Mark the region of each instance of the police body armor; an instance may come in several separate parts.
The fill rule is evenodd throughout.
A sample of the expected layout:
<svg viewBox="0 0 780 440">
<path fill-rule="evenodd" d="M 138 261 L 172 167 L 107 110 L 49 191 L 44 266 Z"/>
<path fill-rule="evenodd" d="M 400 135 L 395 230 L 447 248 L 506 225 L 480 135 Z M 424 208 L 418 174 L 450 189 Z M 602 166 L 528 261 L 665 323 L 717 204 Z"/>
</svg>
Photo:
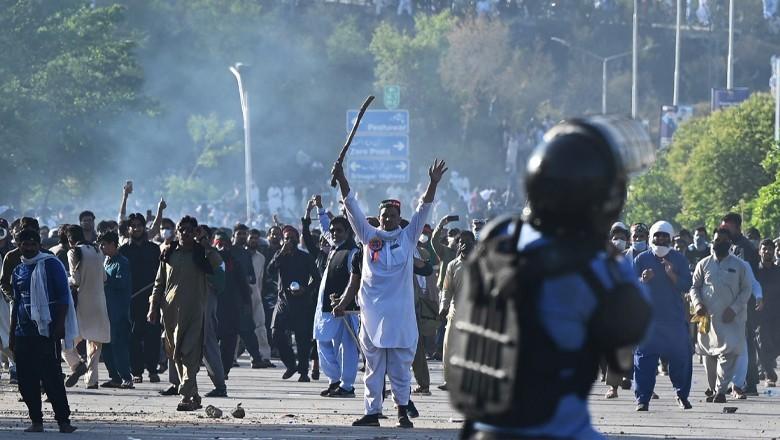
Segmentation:
<svg viewBox="0 0 780 440">
<path fill-rule="evenodd" d="M 650 319 L 650 307 L 634 284 L 620 283 L 617 272 L 611 276 L 616 285 L 608 291 L 591 270 L 590 265 L 598 250 L 551 244 L 524 251 L 517 250 L 521 223 L 518 218 L 505 217 L 496 220 L 483 231 L 484 237 L 467 262 L 463 290 L 456 295 L 455 318 L 449 331 L 447 381 L 452 404 L 470 420 L 505 427 L 527 427 L 539 425 L 551 419 L 563 395 L 574 394 L 586 399 L 597 373 L 600 359 L 606 357 L 611 367 L 624 371 L 631 368 L 631 362 L 620 362 L 612 355 L 620 348 L 634 344 L 641 339 Z M 580 274 L 599 300 L 589 324 L 586 342 L 578 351 L 567 351 L 560 349 L 544 328 L 537 310 L 544 280 L 574 273 Z M 613 259 L 610 264 L 615 271 L 618 265 Z"/>
</svg>

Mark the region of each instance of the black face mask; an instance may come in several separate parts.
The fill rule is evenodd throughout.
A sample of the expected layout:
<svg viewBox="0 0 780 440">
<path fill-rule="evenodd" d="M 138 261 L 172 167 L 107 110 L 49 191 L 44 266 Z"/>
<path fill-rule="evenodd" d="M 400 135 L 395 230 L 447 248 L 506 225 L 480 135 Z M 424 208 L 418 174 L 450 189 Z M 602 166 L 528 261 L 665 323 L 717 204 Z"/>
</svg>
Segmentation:
<svg viewBox="0 0 780 440">
<path fill-rule="evenodd" d="M 724 257 L 728 254 L 731 244 L 727 242 L 712 243 L 712 250 L 713 254 L 720 258 Z"/>
</svg>

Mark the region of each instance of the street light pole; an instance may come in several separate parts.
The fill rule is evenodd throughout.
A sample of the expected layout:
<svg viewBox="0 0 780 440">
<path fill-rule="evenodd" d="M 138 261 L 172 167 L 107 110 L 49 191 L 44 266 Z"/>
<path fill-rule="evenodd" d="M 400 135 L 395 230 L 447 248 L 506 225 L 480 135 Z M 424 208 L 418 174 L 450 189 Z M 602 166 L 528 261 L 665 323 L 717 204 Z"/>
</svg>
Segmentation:
<svg viewBox="0 0 780 440">
<path fill-rule="evenodd" d="M 733 0 L 729 0 L 729 19 L 728 42 L 727 69 L 727 89 L 729 90 L 733 89 L 733 32 L 734 28 L 733 24 L 734 14 L 734 4 Z"/>
<path fill-rule="evenodd" d="M 682 11 L 682 0 L 677 0 L 676 22 L 675 45 L 675 61 L 674 72 L 673 95 L 673 105 L 678 106 L 679 94 L 680 63 L 681 41 L 681 33 Z"/>
<path fill-rule="evenodd" d="M 636 120 L 637 112 L 637 86 L 638 64 L 638 0 L 634 0 L 632 35 L 632 80 L 631 103 L 631 117 Z"/>
<path fill-rule="evenodd" d="M 248 224 L 252 222 L 252 202 L 251 198 L 252 186 L 252 168 L 251 145 L 249 111 L 249 101 L 247 93 L 241 77 L 240 70 L 243 64 L 237 63 L 229 68 L 230 72 L 234 75 L 237 81 L 243 119 L 245 151 L 245 184 L 246 206 L 246 220 Z"/>
<path fill-rule="evenodd" d="M 773 57 L 774 65 L 774 70 L 775 114 L 775 127 L 774 138 L 776 142 L 780 142 L 780 56 Z"/>
<path fill-rule="evenodd" d="M 607 68 L 609 62 L 632 54 L 631 51 L 618 54 L 606 57 L 601 56 L 587 49 L 580 47 L 571 45 L 568 41 L 557 37 L 552 37 L 551 40 L 567 47 L 571 49 L 579 51 L 589 56 L 602 62 L 602 114 L 607 114 Z M 647 46 L 641 50 L 646 50 L 653 46 Z"/>
</svg>

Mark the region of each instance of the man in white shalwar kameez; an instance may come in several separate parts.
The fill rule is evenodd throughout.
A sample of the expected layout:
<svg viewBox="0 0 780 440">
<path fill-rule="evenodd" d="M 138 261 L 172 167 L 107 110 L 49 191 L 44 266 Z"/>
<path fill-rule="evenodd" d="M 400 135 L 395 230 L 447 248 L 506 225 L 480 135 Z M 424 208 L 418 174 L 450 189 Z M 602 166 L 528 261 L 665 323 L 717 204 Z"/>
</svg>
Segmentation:
<svg viewBox="0 0 780 440">
<path fill-rule="evenodd" d="M 702 331 L 698 332 L 698 346 L 705 354 L 705 367 L 711 392 L 706 402 L 726 403 L 726 390 L 734 375 L 739 356 L 744 354 L 746 341 L 744 336 L 747 317 L 747 304 L 752 292 L 752 275 L 748 273 L 749 267 L 738 258 L 730 254 L 731 240 L 728 230 L 719 229 L 715 234 L 712 244 L 712 255 L 701 260 L 697 265 L 693 275 L 693 284 L 690 291 L 690 298 L 696 314 L 709 322 Z"/>
<path fill-rule="evenodd" d="M 382 408 L 384 379 L 385 375 L 389 377 L 394 400 L 398 407 L 398 427 L 410 428 L 414 427 L 406 414 L 410 395 L 411 365 L 416 352 L 418 333 L 415 311 L 412 281 L 413 273 L 413 254 L 424 226 L 429 219 L 437 185 L 446 171 L 445 163 L 437 160 L 429 169 L 430 183 L 417 209 L 406 228 L 400 228 L 401 202 L 394 200 L 385 200 L 380 207 L 380 228 L 370 226 L 352 193 L 340 162 L 334 164 L 333 175 L 339 184 L 346 209 L 348 219 L 357 237 L 364 247 L 360 290 L 358 296 L 361 321 L 359 340 L 367 364 L 364 377 L 365 391 L 365 415 L 352 426 L 379 426 L 378 418 Z"/>
</svg>

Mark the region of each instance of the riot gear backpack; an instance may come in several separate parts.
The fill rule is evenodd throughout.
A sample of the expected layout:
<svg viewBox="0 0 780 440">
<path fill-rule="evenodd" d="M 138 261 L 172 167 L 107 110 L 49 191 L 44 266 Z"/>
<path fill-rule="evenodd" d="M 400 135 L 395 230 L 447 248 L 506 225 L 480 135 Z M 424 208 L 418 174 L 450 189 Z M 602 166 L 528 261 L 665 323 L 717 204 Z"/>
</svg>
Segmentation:
<svg viewBox="0 0 780 440">
<path fill-rule="evenodd" d="M 597 249 L 552 243 L 518 252 L 518 241 L 522 223 L 519 219 L 506 217 L 498 220 L 483 231 L 484 237 L 467 262 L 464 273 L 463 291 L 456 293 L 455 317 L 449 330 L 447 382 L 452 404 L 470 420 L 501 426 L 523 427 L 542 424 L 552 417 L 561 398 L 570 393 L 586 399 L 597 373 L 599 362 L 606 354 L 639 341 L 649 321 L 649 306 L 634 284 L 614 282 L 614 288 L 606 289 L 589 266 L 598 253 Z M 589 322 L 585 343 L 579 350 L 571 351 L 560 349 L 544 327 L 538 312 L 543 280 L 570 274 L 579 274 L 596 296 L 598 303 Z M 615 271 L 618 264 L 613 260 L 608 265 Z M 619 274 L 610 274 L 613 281 L 620 279 Z"/>
</svg>

